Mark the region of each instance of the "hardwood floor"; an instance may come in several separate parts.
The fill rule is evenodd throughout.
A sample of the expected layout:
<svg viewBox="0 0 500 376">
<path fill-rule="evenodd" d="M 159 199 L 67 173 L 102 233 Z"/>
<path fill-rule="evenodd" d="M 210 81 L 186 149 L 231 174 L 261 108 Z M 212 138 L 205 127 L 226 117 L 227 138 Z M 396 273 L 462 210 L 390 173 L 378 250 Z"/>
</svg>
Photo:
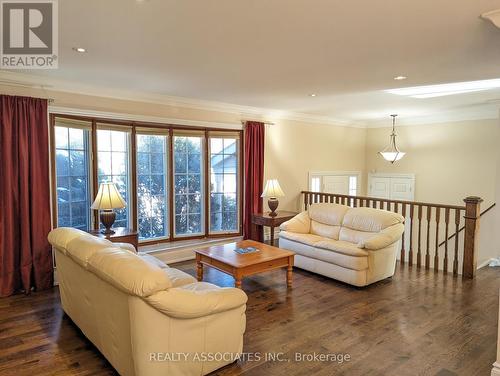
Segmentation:
<svg viewBox="0 0 500 376">
<path fill-rule="evenodd" d="M 496 352 L 498 297 L 500 285 L 500 269 L 486 267 L 479 271 L 474 281 L 463 281 L 430 272 L 402 269 L 398 266 L 396 275 L 392 278 L 364 288 L 356 288 L 295 268 L 293 289 L 287 289 L 284 269 L 245 279 L 242 286 L 249 296 L 244 352 L 258 352 L 262 358 L 258 361 L 240 361 L 217 371 L 218 375 L 428 375 L 489 375 Z M 116 374 L 108 363 L 62 311 L 59 304 L 58 288 L 49 291 L 0 299 L 0 375 L 103 375 Z M 295 353 L 310 354 L 315 352 L 323 354 L 340 353 L 349 354 L 351 359 L 343 363 L 312 361 L 295 362 Z M 205 268 L 205 280 L 224 286 L 232 286 L 233 279 L 211 268 Z M 266 361 L 264 353 L 281 353 L 290 361 Z M 175 265 L 195 276 L 195 263 L 190 261 Z"/>
</svg>

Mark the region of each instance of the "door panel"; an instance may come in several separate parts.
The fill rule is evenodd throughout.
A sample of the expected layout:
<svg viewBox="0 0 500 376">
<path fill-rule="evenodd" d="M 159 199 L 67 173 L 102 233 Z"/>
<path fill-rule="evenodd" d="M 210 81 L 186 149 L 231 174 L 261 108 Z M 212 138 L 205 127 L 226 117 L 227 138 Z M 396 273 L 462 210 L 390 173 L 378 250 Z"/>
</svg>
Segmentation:
<svg viewBox="0 0 500 376">
<path fill-rule="evenodd" d="M 384 177 L 372 177 L 369 188 L 369 196 L 377 198 L 390 198 L 391 179 Z"/>
<path fill-rule="evenodd" d="M 349 194 L 349 175 L 336 175 L 334 176 L 323 176 L 323 192 L 327 193 L 331 193 L 347 195 Z"/>
<path fill-rule="evenodd" d="M 398 178 L 391 178 L 391 187 L 390 192 L 391 190 L 390 198 L 396 200 L 405 200 L 412 201 L 414 198 L 413 181 L 412 179 Z"/>
</svg>

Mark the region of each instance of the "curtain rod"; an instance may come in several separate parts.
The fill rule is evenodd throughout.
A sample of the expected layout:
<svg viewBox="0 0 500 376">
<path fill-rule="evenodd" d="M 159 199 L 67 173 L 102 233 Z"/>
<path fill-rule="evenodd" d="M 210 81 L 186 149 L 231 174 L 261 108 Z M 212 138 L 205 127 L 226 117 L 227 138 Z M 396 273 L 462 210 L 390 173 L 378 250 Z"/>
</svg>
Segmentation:
<svg viewBox="0 0 500 376">
<path fill-rule="evenodd" d="M 273 122 L 269 122 L 257 120 L 241 120 L 242 125 L 246 125 L 244 124 L 248 121 L 254 121 L 261 122 L 267 125 L 275 125 L 275 123 Z"/>
</svg>

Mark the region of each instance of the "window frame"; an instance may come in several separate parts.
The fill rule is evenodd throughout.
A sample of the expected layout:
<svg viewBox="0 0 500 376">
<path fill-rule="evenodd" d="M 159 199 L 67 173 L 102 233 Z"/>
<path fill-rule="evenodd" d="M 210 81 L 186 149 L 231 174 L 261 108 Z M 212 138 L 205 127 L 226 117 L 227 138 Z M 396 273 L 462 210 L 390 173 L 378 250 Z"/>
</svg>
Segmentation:
<svg viewBox="0 0 500 376">
<path fill-rule="evenodd" d="M 215 238 L 221 238 L 233 236 L 243 236 L 243 202 L 242 198 L 243 186 L 243 170 L 244 166 L 243 155 L 243 130 L 227 129 L 211 127 L 191 126 L 163 123 L 121 120 L 88 116 L 61 114 L 55 112 L 49 114 L 50 120 L 50 150 L 52 210 L 53 228 L 57 227 L 57 202 L 55 164 L 55 127 L 56 119 L 66 119 L 92 122 L 92 129 L 90 135 L 90 185 L 91 201 L 98 190 L 97 124 L 121 127 L 126 127 L 130 128 L 129 145 L 129 170 L 130 196 L 128 204 L 129 208 L 130 222 L 133 230 L 138 231 L 137 182 L 137 133 L 141 134 L 144 129 L 163 133 L 167 136 L 167 203 L 169 236 L 164 238 L 146 239 L 139 240 L 140 245 L 148 245 L 194 239 Z M 203 209 L 202 220 L 204 224 L 204 232 L 199 235 L 185 235 L 175 236 L 174 229 L 175 214 L 174 209 L 174 186 L 173 139 L 176 132 L 197 131 L 202 133 L 202 169 Z M 237 163 L 238 217 L 237 231 L 231 232 L 210 232 L 210 152 L 209 148 L 210 142 L 210 132 L 221 134 L 239 134 L 237 139 L 238 159 Z M 94 211 L 91 222 L 91 229 L 99 229 L 99 218 L 98 211 Z"/>
</svg>

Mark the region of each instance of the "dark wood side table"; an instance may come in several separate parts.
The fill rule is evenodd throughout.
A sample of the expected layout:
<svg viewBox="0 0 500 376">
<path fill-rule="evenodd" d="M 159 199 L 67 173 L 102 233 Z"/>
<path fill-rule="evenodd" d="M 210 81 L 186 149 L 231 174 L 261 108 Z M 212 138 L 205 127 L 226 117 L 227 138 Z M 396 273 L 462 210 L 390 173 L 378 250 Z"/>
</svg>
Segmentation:
<svg viewBox="0 0 500 376">
<path fill-rule="evenodd" d="M 283 223 L 291 219 L 299 213 L 287 211 L 276 211 L 277 215 L 273 217 L 269 215 L 269 212 L 263 213 L 254 213 L 252 216 L 252 223 L 259 226 L 266 226 L 270 227 L 270 244 L 274 246 L 274 228 L 279 226 Z"/>
<path fill-rule="evenodd" d="M 138 232 L 124 227 L 116 227 L 111 228 L 116 232 L 115 233 L 106 235 L 101 233 L 101 230 L 93 230 L 87 231 L 91 234 L 95 236 L 100 238 L 104 238 L 116 243 L 127 243 L 132 244 L 138 252 Z"/>
</svg>

